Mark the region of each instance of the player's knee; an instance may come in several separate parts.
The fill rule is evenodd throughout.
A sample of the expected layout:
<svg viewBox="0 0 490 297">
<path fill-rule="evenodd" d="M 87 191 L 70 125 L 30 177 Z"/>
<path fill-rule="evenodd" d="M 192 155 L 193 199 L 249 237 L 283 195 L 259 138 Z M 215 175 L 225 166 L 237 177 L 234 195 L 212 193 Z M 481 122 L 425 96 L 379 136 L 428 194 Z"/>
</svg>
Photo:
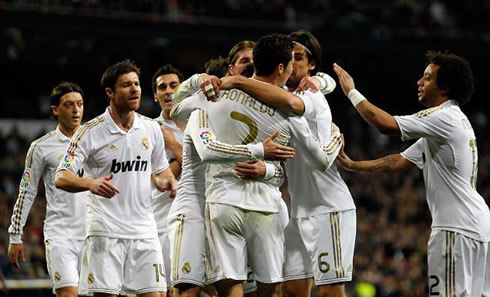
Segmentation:
<svg viewBox="0 0 490 297">
<path fill-rule="evenodd" d="M 66 287 L 64 288 L 60 288 L 56 290 L 56 296 L 59 297 L 77 297 L 78 295 L 78 288 L 74 287 Z"/>
<path fill-rule="evenodd" d="M 199 286 L 192 284 L 181 283 L 176 285 L 175 285 L 173 289 L 173 297 L 199 297 L 199 296 L 201 289 Z"/>
</svg>

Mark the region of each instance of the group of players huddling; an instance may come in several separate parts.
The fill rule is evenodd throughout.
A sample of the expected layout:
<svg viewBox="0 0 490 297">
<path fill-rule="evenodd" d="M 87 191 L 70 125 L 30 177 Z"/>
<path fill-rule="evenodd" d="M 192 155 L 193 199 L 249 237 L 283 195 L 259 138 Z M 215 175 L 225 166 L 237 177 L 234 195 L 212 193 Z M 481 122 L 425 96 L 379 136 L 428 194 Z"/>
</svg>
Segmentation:
<svg viewBox="0 0 490 297">
<path fill-rule="evenodd" d="M 484 200 L 476 191 L 478 156 L 474 130 L 459 106 L 469 101 L 474 92 L 472 71 L 467 61 L 451 53 L 427 52 L 428 64 L 418 83 L 418 101 L 427 108 L 413 115 L 393 116 L 375 106 L 357 90 L 350 75 L 335 63 L 333 68 L 344 93 L 364 119 L 382 132 L 417 141 L 403 152 L 375 160 L 353 161 L 344 152 L 344 140 L 339 128 L 332 121 L 332 114 L 325 96 L 337 87 L 334 78 L 318 71 L 321 65 L 321 48 L 316 38 L 308 31 L 300 30 L 287 35 L 275 34 L 264 36 L 257 41 L 241 41 L 232 48 L 227 59 L 216 59 L 207 63 L 208 73 L 194 75 L 185 81 L 179 71 L 169 64 L 159 68 L 152 78 L 154 100 L 163 108 L 159 118 L 151 119 L 137 113 L 141 101 L 140 70 L 132 61 L 125 60 L 106 68 L 101 80 L 110 104 L 104 113 L 82 125 L 84 91 L 74 83 L 62 82 L 52 90 L 52 111 L 58 122 L 57 129 L 32 142 L 26 158 L 25 167 L 10 226 L 9 261 L 19 268 L 19 258 L 23 258 L 22 231 L 42 177 L 46 186 L 47 208 L 44 235 L 48 270 L 57 296 L 114 296 L 118 295 L 196 297 L 203 293 L 223 297 L 240 297 L 245 294 L 263 297 L 309 297 L 314 287 L 320 297 L 345 296 L 345 283 L 352 280 L 356 227 L 356 213 L 354 201 L 336 166 L 366 174 L 378 174 L 404 170 L 416 166 L 423 170 L 428 205 L 433 218 L 432 231 L 428 244 L 428 286 L 430 296 L 490 296 L 490 211 Z M 280 190 L 289 192 L 291 202 L 289 212 Z"/>
</svg>

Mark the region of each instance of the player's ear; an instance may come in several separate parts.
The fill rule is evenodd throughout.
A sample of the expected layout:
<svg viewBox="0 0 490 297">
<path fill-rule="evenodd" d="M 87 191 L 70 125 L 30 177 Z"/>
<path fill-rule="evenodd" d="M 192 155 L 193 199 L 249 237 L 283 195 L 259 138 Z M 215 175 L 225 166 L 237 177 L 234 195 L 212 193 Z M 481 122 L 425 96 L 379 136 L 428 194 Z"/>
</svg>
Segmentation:
<svg viewBox="0 0 490 297">
<path fill-rule="evenodd" d="M 232 76 L 234 75 L 233 70 L 233 65 L 229 64 L 227 69 L 227 73 Z"/>
<path fill-rule="evenodd" d="M 311 71 L 315 69 L 316 67 L 316 63 L 314 62 L 310 62 L 309 65 L 309 70 Z"/>
<path fill-rule="evenodd" d="M 55 116 L 58 116 L 59 114 L 58 106 L 54 105 L 51 105 L 52 114 Z"/>
<path fill-rule="evenodd" d="M 277 65 L 275 70 L 278 74 L 282 74 L 285 68 L 283 64 L 281 63 L 278 65 Z"/>
<path fill-rule="evenodd" d="M 106 94 L 109 98 L 109 99 L 113 99 L 112 98 L 114 94 L 113 90 L 112 89 L 107 87 L 105 90 Z"/>
</svg>

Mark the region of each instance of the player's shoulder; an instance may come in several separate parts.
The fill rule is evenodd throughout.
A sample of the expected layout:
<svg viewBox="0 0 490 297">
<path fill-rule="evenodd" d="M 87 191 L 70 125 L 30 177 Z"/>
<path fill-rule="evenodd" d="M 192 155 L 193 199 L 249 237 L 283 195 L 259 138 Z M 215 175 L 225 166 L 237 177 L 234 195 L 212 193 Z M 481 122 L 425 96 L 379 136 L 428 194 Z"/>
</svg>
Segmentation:
<svg viewBox="0 0 490 297">
<path fill-rule="evenodd" d="M 31 150 L 35 150 L 33 149 L 41 147 L 46 144 L 51 140 L 53 140 L 55 135 L 56 135 L 56 130 L 54 130 L 47 133 L 31 142 L 30 149 Z"/>
<path fill-rule="evenodd" d="M 96 128 L 94 127 L 100 127 L 100 124 L 104 122 L 105 120 L 104 115 L 100 115 L 90 120 L 81 126 L 79 130 L 77 130 L 77 134 L 80 130 L 84 129 L 84 130 Z"/>
</svg>

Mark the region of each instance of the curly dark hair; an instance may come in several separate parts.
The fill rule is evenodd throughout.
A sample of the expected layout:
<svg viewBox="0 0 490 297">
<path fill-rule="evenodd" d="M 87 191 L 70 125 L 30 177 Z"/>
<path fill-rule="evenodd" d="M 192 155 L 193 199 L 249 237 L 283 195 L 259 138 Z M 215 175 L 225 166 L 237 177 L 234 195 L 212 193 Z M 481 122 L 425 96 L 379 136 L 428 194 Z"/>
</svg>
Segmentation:
<svg viewBox="0 0 490 297">
<path fill-rule="evenodd" d="M 139 77 L 141 73 L 140 69 L 132 60 L 126 59 L 110 66 L 105 70 L 101 79 L 101 84 L 104 89 L 107 88 L 114 89 L 118 78 L 122 75 L 132 72 L 135 72 Z"/>
<path fill-rule="evenodd" d="M 156 81 L 159 76 L 167 74 L 175 74 L 178 76 L 179 82 L 180 84 L 184 79 L 184 77 L 180 70 L 174 67 L 170 64 L 165 64 L 165 65 L 161 67 L 153 74 L 152 79 L 152 87 L 153 93 L 156 93 L 156 87 L 157 89 Z"/>
<path fill-rule="evenodd" d="M 279 64 L 283 64 L 285 68 L 292 59 L 292 55 L 293 45 L 291 37 L 281 34 L 276 34 L 276 33 L 261 37 L 258 41 L 253 51 L 255 71 L 256 75 L 263 76 L 271 75 Z"/>
<path fill-rule="evenodd" d="M 452 53 L 437 51 L 429 51 L 426 55 L 429 64 L 434 64 L 439 66 L 437 73 L 437 79 L 436 81 L 439 88 L 447 88 L 448 98 L 456 101 L 461 105 L 468 103 L 474 93 L 474 82 L 473 73 L 469 62 L 463 58 Z"/>
<path fill-rule="evenodd" d="M 314 37 L 312 33 L 306 30 L 302 29 L 289 34 L 289 35 L 293 40 L 297 42 L 306 47 L 308 60 L 310 63 L 313 62 L 315 63 L 315 68 L 312 70 L 310 70 L 310 75 L 314 75 L 318 72 L 321 67 L 322 63 L 322 50 L 319 41 Z"/>
</svg>

